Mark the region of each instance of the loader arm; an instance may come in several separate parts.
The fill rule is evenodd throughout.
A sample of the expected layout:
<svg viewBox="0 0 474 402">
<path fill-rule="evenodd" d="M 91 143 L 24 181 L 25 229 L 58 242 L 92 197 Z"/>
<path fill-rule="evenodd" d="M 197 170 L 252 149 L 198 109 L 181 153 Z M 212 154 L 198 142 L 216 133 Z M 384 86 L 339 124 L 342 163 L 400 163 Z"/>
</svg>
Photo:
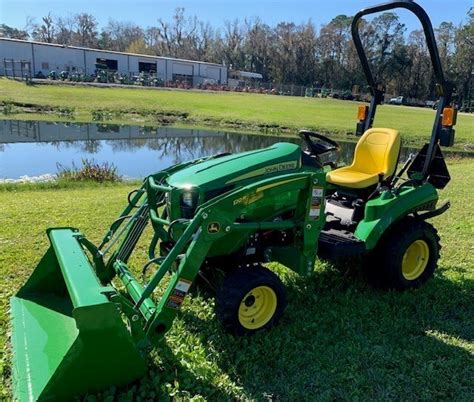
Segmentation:
<svg viewBox="0 0 474 402">
<path fill-rule="evenodd" d="M 295 229 L 300 233 L 293 254 L 288 248 L 284 250 L 269 249 L 268 254 L 273 254 L 272 259 L 278 260 L 303 275 L 312 272 L 316 255 L 318 235 L 324 224 L 323 211 L 316 216 L 311 212 L 313 207 L 311 193 L 315 187 L 320 188 L 322 199 L 324 174 L 309 172 L 283 175 L 259 181 L 224 194 L 213 199 L 200 206 L 193 218 L 188 220 L 180 219 L 179 224 L 185 227 L 184 231 L 165 257 L 152 258 L 144 264 L 144 269 L 156 265 L 156 270 L 147 283 L 142 285 L 134 276 L 124 260 L 118 258 L 125 244 L 129 244 L 129 236 L 133 234 L 133 225 L 118 248 L 119 252 L 114 253 L 107 265 L 123 283 L 133 306 L 132 311 L 127 314 L 130 320 L 136 321 L 139 316 L 149 342 L 156 343 L 169 329 L 193 281 L 212 247 L 219 239 L 237 232 L 245 237 L 259 230 L 280 230 Z M 259 195 L 265 193 L 265 197 L 273 197 L 282 192 L 290 192 L 297 193 L 302 201 L 301 206 L 292 219 L 263 221 L 246 221 L 241 219 L 246 208 L 261 199 Z M 170 240 L 170 235 L 166 228 L 174 224 L 159 214 L 159 207 L 166 192 L 170 192 L 171 188 L 156 182 L 157 174 L 149 177 L 145 180 L 146 195 L 136 214 L 146 209 L 155 232 L 162 241 Z M 166 289 L 156 304 L 152 297 L 153 293 L 166 274 L 172 272 L 172 277 Z M 283 256 L 291 252 L 291 259 Z M 319 210 L 324 206 L 318 205 Z"/>
</svg>

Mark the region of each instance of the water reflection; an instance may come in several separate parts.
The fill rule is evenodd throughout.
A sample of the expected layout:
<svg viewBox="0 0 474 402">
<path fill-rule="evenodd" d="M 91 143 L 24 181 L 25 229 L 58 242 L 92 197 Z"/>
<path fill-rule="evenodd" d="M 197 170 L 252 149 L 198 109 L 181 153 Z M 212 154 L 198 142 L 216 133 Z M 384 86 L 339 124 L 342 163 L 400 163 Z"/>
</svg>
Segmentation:
<svg viewBox="0 0 474 402">
<path fill-rule="evenodd" d="M 142 148 L 158 151 L 160 156 L 172 156 L 177 161 L 181 161 L 183 157 L 198 157 L 224 151 L 234 153 L 267 146 L 278 141 L 287 141 L 299 143 L 297 138 L 268 137 L 253 135 L 231 134 L 224 132 L 164 127 L 154 128 L 138 126 L 126 126 L 102 124 L 71 124 L 29 121 L 3 121 L 0 125 L 0 144 L 35 143 L 39 148 L 43 143 L 53 147 L 58 150 L 75 149 L 79 152 L 91 155 L 100 153 L 103 149 L 108 147 L 112 152 L 130 152 Z"/>
<path fill-rule="evenodd" d="M 49 173 L 55 173 L 57 163 L 67 166 L 80 164 L 82 158 L 94 159 L 98 162 L 112 162 L 117 166 L 120 173 L 129 177 L 140 177 L 168 166 L 182 161 L 222 152 L 236 153 L 267 146 L 280 141 L 301 142 L 295 138 L 270 137 L 201 130 L 164 127 L 157 128 L 96 124 L 70 124 L 32 121 L 1 121 L 0 126 L 0 178 L 17 178 L 23 175 L 34 176 Z"/>
<path fill-rule="evenodd" d="M 98 162 L 110 162 L 115 164 L 121 174 L 130 177 L 140 177 L 168 166 L 186 160 L 223 152 L 236 153 L 269 146 L 275 143 L 284 141 L 301 144 L 300 139 L 292 137 L 250 135 L 212 131 L 166 127 L 152 128 L 132 125 L 126 126 L 107 124 L 54 123 L 49 122 L 8 120 L 0 122 L 0 178 L 17 178 L 23 175 L 33 176 L 56 172 L 56 163 L 66 166 L 80 163 L 83 158 L 93 159 Z M 345 163 L 352 160 L 355 144 L 351 142 L 341 142 L 340 160 Z M 414 149 L 404 149 L 400 160 L 405 160 L 408 155 Z"/>
</svg>

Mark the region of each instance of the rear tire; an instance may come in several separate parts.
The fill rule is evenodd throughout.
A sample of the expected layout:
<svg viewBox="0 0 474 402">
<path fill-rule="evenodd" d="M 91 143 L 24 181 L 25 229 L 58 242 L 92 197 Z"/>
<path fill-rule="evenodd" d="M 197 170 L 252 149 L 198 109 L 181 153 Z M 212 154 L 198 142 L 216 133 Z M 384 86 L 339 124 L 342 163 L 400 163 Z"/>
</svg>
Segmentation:
<svg viewBox="0 0 474 402">
<path fill-rule="evenodd" d="M 433 274 L 436 268 L 441 248 L 437 231 L 433 226 L 425 221 L 410 218 L 404 220 L 397 224 L 385 235 L 377 246 L 370 263 L 369 277 L 375 284 L 384 288 L 402 290 L 418 287 L 427 281 Z"/>
<path fill-rule="evenodd" d="M 287 304 L 285 287 L 276 274 L 260 265 L 238 268 L 233 271 L 225 278 L 216 295 L 216 314 L 225 330 L 236 335 L 249 335 L 261 330 L 267 329 L 275 325 L 281 317 Z"/>
</svg>

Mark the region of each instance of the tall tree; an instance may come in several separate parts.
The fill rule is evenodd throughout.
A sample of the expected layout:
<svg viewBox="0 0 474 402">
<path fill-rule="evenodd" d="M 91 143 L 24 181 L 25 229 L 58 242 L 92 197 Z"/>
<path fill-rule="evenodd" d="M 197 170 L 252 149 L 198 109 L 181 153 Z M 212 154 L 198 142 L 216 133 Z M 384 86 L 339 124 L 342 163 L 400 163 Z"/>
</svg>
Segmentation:
<svg viewBox="0 0 474 402">
<path fill-rule="evenodd" d="M 331 87 L 340 87 L 344 86 L 343 80 L 346 76 L 345 72 L 347 67 L 349 52 L 350 33 L 351 17 L 344 15 L 339 15 L 321 28 L 320 34 L 317 43 L 317 54 L 319 61 L 319 84 Z"/>
<path fill-rule="evenodd" d="M 247 19 L 245 22 L 245 29 L 246 33 L 243 48 L 244 46 L 245 60 L 245 69 L 251 71 L 263 74 L 264 80 L 268 80 L 270 75 L 271 57 L 271 49 L 273 41 L 273 36 L 270 27 L 262 22 L 258 17 L 254 19 Z"/>
<path fill-rule="evenodd" d="M 442 22 L 435 30 L 437 42 L 438 47 L 441 61 L 445 70 L 448 71 L 450 68 L 450 59 L 454 53 L 455 47 L 455 43 L 456 29 L 453 23 L 449 22 Z"/>
<path fill-rule="evenodd" d="M 453 56 L 453 63 L 452 70 L 457 84 L 458 90 L 461 100 L 466 99 L 472 100 L 474 97 L 473 83 L 474 65 L 474 8 L 471 8 L 468 13 L 467 18 L 468 16 L 467 22 L 458 29 L 455 36 L 456 49 Z"/>
<path fill-rule="evenodd" d="M 56 27 L 55 26 L 54 18 L 50 11 L 47 15 L 42 17 L 42 23 L 33 25 L 33 29 L 32 36 L 34 39 L 42 42 L 53 43 L 55 42 Z"/>
<path fill-rule="evenodd" d="M 75 22 L 73 17 L 60 17 L 56 19 L 56 34 L 55 41 L 60 44 L 71 45 L 74 43 L 74 28 Z"/>
<path fill-rule="evenodd" d="M 74 20 L 75 30 L 74 40 L 75 44 L 82 46 L 93 47 L 97 47 L 98 37 L 98 24 L 94 16 L 90 14 L 86 13 L 79 13 L 74 16 Z"/>
<path fill-rule="evenodd" d="M 15 39 L 27 40 L 29 37 L 29 35 L 27 31 L 18 29 L 13 27 L 11 27 L 5 24 L 0 24 L 0 37 L 10 38 Z"/>
<path fill-rule="evenodd" d="M 416 98 L 420 98 L 428 96 L 429 87 L 432 76 L 432 69 L 424 34 L 422 30 L 416 30 L 410 33 L 408 41 L 408 56 L 411 61 L 406 76 L 406 86 L 408 89 L 408 96 Z"/>
<path fill-rule="evenodd" d="M 131 22 L 120 22 L 111 19 L 100 35 L 99 42 L 102 46 L 106 45 L 109 50 L 112 50 L 125 52 L 132 43 L 136 41 L 144 38 L 144 30 L 139 26 Z"/>
<path fill-rule="evenodd" d="M 221 42 L 221 47 L 222 57 L 225 64 L 235 69 L 243 69 L 245 66 L 244 40 L 245 34 L 238 19 L 231 21 L 226 21 L 225 24 L 224 35 Z"/>
<path fill-rule="evenodd" d="M 295 60 L 296 68 L 296 76 L 295 83 L 302 85 L 312 86 L 316 79 L 316 72 L 317 62 L 316 57 L 317 39 L 316 30 L 312 22 L 308 21 L 307 23 L 297 27 L 296 38 Z"/>
<path fill-rule="evenodd" d="M 153 54 L 153 50 L 147 46 L 145 40 L 143 39 L 138 39 L 130 43 L 126 50 L 126 52 L 130 53 L 141 54 L 148 54 L 152 55 Z"/>
<path fill-rule="evenodd" d="M 390 12 L 386 12 L 374 18 L 372 22 L 374 39 L 372 51 L 373 57 L 372 61 L 375 74 L 378 80 L 383 81 L 387 81 L 390 76 L 394 71 L 393 65 L 395 48 L 403 46 L 404 40 L 405 25 L 399 22 L 399 18 L 397 14 Z"/>
</svg>

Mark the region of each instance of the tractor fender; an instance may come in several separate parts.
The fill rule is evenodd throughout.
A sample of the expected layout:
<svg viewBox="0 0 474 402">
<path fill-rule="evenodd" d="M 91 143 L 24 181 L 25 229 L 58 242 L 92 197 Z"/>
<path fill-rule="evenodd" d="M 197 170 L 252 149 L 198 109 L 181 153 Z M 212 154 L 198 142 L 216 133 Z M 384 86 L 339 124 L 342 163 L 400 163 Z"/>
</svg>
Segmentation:
<svg viewBox="0 0 474 402">
<path fill-rule="evenodd" d="M 365 209 L 364 219 L 359 222 L 354 235 L 359 239 L 365 242 L 367 251 L 373 249 L 386 231 L 395 223 L 399 221 L 408 215 L 423 211 L 431 211 L 435 210 L 438 199 L 438 194 L 436 188 L 428 183 L 418 186 L 412 186 L 402 187 L 398 192 L 390 191 L 385 191 L 378 197 L 367 202 Z"/>
</svg>

